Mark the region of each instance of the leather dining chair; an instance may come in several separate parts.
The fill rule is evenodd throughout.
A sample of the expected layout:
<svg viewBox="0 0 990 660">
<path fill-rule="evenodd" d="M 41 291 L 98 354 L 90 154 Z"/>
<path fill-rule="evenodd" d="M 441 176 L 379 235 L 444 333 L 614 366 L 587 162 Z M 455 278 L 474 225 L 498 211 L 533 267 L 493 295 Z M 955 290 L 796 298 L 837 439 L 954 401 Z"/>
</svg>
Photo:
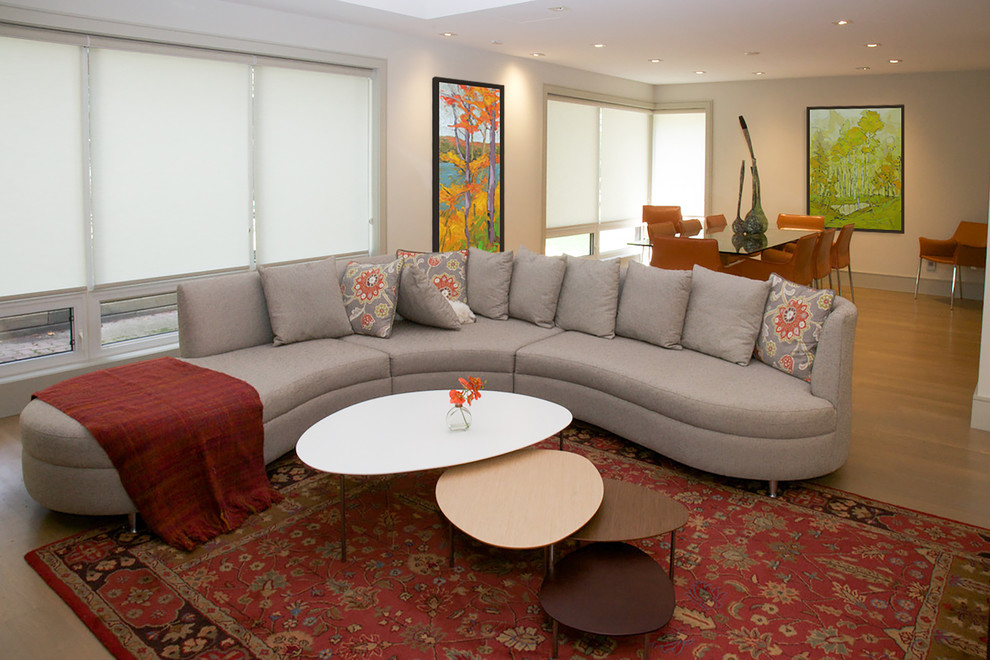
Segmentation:
<svg viewBox="0 0 990 660">
<path fill-rule="evenodd" d="M 672 222 L 656 222 L 647 225 L 647 230 L 650 243 L 654 243 L 654 236 L 674 236 L 678 233 Z"/>
<path fill-rule="evenodd" d="M 825 277 L 830 277 L 832 271 L 830 256 L 836 229 L 834 228 L 828 228 L 819 234 L 815 249 L 815 255 L 813 261 L 813 279 L 817 288 L 822 288 Z"/>
<path fill-rule="evenodd" d="M 673 270 L 691 270 L 695 264 L 715 271 L 723 271 L 722 263 L 720 258 L 717 239 L 701 239 L 671 236 L 657 236 L 653 242 L 651 266 Z"/>
<path fill-rule="evenodd" d="M 782 263 L 765 261 L 748 257 L 735 262 L 725 267 L 725 272 L 759 280 L 767 280 L 772 273 L 776 273 L 781 277 L 795 283 L 807 286 L 811 285 L 813 281 L 815 250 L 820 237 L 816 234 L 808 234 L 798 239 L 795 244 L 795 248 L 787 261 Z"/>
<path fill-rule="evenodd" d="M 724 214 L 719 214 L 715 215 L 710 215 L 705 217 L 705 225 L 706 231 L 717 231 L 726 227 L 727 225 L 727 221 Z"/>
<path fill-rule="evenodd" d="M 920 247 L 920 255 L 914 297 L 917 298 L 921 272 L 923 262 L 927 260 L 936 263 L 950 264 L 953 266 L 952 281 L 950 291 L 950 310 L 952 309 L 955 295 L 957 276 L 959 280 L 960 298 L 962 300 L 962 286 L 960 266 L 967 267 L 985 268 L 987 244 L 987 224 L 961 221 L 950 239 L 942 240 L 919 237 Z"/>
<path fill-rule="evenodd" d="M 682 220 L 680 224 L 679 235 L 683 237 L 688 237 L 698 235 L 702 230 L 702 224 L 700 220 L 694 219 L 689 219 L 687 220 Z"/>
<path fill-rule="evenodd" d="M 798 229 L 823 232 L 825 228 L 824 216 L 817 216 L 780 213 L 777 218 L 777 228 L 782 229 Z M 763 251 L 761 258 L 765 261 L 780 263 L 786 262 L 789 258 L 790 253 L 794 251 L 794 244 L 788 244 L 779 249 L 775 248 Z"/>
<path fill-rule="evenodd" d="M 648 225 L 653 223 L 666 222 L 674 225 L 676 231 L 680 232 L 680 225 L 682 218 L 680 206 L 666 206 L 644 205 L 642 221 Z"/>
<path fill-rule="evenodd" d="M 837 271 L 836 275 L 838 294 L 841 295 L 841 273 L 843 268 L 846 268 L 848 272 L 850 295 L 851 299 L 854 303 L 854 292 L 852 280 L 852 276 L 850 256 L 850 245 L 851 239 L 854 229 L 854 223 L 848 223 L 841 228 L 836 239 L 831 248 L 830 255 L 830 264 L 832 270 Z M 829 275 L 830 287 L 831 285 L 831 272 Z"/>
</svg>

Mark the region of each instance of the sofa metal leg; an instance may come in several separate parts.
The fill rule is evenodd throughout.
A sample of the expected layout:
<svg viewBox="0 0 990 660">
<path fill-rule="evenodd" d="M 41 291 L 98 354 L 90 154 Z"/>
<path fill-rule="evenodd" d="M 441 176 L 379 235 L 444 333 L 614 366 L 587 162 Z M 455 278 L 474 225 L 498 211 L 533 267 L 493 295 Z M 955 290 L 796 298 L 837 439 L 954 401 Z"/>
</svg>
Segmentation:
<svg viewBox="0 0 990 660">
<path fill-rule="evenodd" d="M 779 483 L 778 480 L 769 480 L 769 496 L 772 498 L 776 498 L 778 494 L 778 487 Z"/>
<path fill-rule="evenodd" d="M 132 512 L 127 514 L 128 518 L 128 528 L 131 533 L 137 533 L 137 528 L 138 512 Z"/>
</svg>

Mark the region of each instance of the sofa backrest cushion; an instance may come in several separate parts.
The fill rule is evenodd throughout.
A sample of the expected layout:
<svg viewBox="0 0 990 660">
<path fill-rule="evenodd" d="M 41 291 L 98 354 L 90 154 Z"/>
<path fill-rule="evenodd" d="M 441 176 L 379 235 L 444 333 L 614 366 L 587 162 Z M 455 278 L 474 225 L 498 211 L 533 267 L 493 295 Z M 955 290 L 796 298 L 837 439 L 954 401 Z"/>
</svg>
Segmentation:
<svg viewBox="0 0 990 660">
<path fill-rule="evenodd" d="M 537 254 L 522 246 L 515 255 L 509 294 L 509 317 L 527 321 L 542 327 L 549 328 L 553 327 L 560 290 L 566 269 L 566 263 L 562 257 L 553 257 Z"/>
<path fill-rule="evenodd" d="M 559 295 L 555 318 L 556 325 L 562 329 L 578 331 L 601 337 L 611 338 L 615 336 L 616 315 L 618 304 L 620 273 L 620 263 L 615 260 L 606 261 L 575 257 L 567 255 L 565 259 L 566 268 Z"/>
<path fill-rule="evenodd" d="M 467 262 L 467 282 L 469 307 L 474 313 L 491 319 L 506 320 L 509 316 L 509 296 L 514 258 L 513 251 L 492 253 L 471 246 Z"/>
<path fill-rule="evenodd" d="M 760 281 L 729 274 L 717 272 L 695 265 L 692 272 L 691 289 L 681 342 L 684 347 L 745 366 L 750 362 L 761 325 L 770 285 L 769 281 Z"/>
<path fill-rule="evenodd" d="M 253 271 L 188 281 L 177 285 L 177 300 L 179 327 L 180 353 L 182 357 L 202 357 L 273 342 L 273 336 L 264 293 L 259 273 Z"/>
<path fill-rule="evenodd" d="M 616 322 L 616 334 L 671 349 L 681 349 L 681 337 L 691 289 L 691 270 L 670 270 L 653 267 L 630 261 L 625 276 L 619 300 Z"/>
<path fill-rule="evenodd" d="M 276 346 L 313 339 L 342 337 L 354 333 L 345 311 L 333 257 L 314 262 L 307 262 L 277 266 L 258 266 Z"/>
<path fill-rule="evenodd" d="M 397 311 L 400 316 L 410 321 L 424 325 L 447 329 L 460 329 L 461 322 L 452 305 L 439 289 L 428 281 L 426 275 L 414 262 L 406 260 L 402 268 L 398 294 Z"/>
</svg>

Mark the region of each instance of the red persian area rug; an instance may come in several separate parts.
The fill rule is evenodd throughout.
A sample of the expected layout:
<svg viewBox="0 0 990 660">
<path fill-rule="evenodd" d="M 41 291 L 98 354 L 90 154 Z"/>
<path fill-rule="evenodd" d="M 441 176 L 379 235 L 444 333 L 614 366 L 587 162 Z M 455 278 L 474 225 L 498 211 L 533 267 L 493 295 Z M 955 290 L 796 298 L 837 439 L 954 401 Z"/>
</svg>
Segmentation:
<svg viewBox="0 0 990 660">
<path fill-rule="evenodd" d="M 270 466 L 271 481 L 285 498 L 236 529 L 188 553 L 172 548 L 148 534 L 131 534 L 122 527 L 96 529 L 28 553 L 27 560 L 73 609 L 114 655 L 123 658 L 338 658 L 429 659 L 548 658 L 552 650 L 551 623 L 537 601 L 545 558 L 542 550 L 508 552 L 456 536 L 456 566 L 448 567 L 448 527 L 437 508 L 433 492 L 440 471 L 348 479 L 348 562 L 340 562 L 338 477 L 314 472 L 291 455 Z M 690 511 L 689 523 L 678 533 L 674 584 L 677 604 L 671 623 L 649 637 L 650 658 L 749 658 L 986 658 L 990 560 L 990 532 L 810 484 L 789 484 L 776 501 L 767 497 L 763 484 L 718 478 L 682 467 L 594 427 L 576 423 L 564 431 L 565 449 L 581 453 L 597 465 L 603 476 L 642 484 L 674 497 Z M 611 638 L 586 634 L 561 626 L 559 658 L 643 658 L 643 637 Z M 636 543 L 666 567 L 670 535 Z M 556 448 L 556 437 L 542 444 Z M 574 547 L 564 543 L 558 556 Z"/>
</svg>

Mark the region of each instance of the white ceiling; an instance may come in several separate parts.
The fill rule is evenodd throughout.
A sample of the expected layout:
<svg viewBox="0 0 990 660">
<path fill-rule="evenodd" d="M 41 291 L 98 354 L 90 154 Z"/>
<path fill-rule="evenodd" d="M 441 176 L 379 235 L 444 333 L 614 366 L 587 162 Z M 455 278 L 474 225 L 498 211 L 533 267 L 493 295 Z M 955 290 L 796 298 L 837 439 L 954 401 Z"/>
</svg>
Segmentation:
<svg viewBox="0 0 990 660">
<path fill-rule="evenodd" d="M 226 0 L 231 2 L 378 28 L 520 57 L 530 57 L 533 52 L 544 53 L 543 61 L 653 84 L 753 80 L 759 70 L 767 78 L 783 78 L 990 69 L 990 0 L 549 0 L 537 1 L 461 0 L 353 0 L 392 11 L 336 0 Z M 852 22 L 841 28 L 833 23 L 841 18 Z M 889 64 L 891 57 L 903 60 L 901 64 Z M 441 37 L 441 32 L 453 32 L 457 36 Z M 880 43 L 877 48 L 866 48 L 867 43 Z M 444 16 L 451 11 L 468 11 Z"/>
</svg>

